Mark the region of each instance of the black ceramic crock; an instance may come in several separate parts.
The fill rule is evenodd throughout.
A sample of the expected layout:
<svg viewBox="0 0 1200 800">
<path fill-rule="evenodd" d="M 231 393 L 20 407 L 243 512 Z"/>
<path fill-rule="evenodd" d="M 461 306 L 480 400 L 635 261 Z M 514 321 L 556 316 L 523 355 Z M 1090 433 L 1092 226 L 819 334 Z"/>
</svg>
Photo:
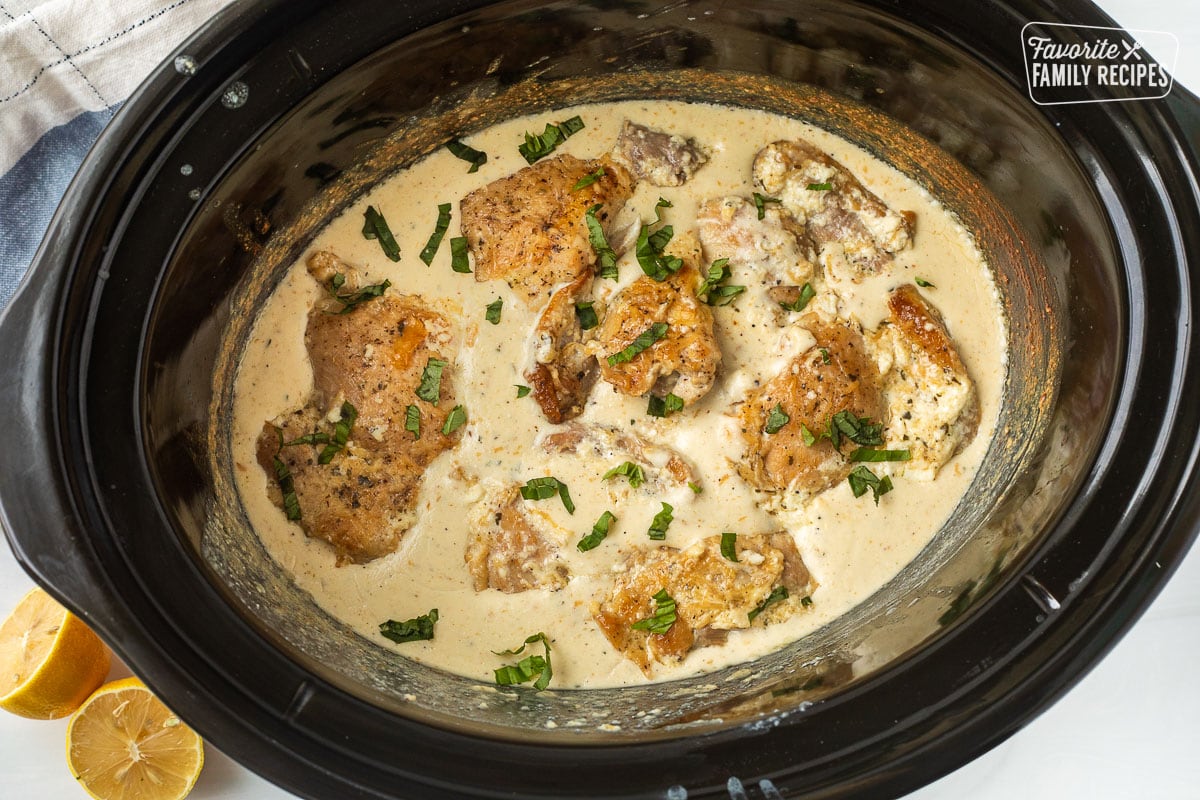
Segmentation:
<svg viewBox="0 0 1200 800">
<path fill-rule="evenodd" d="M 212 743 L 282 787 L 311 798 L 538 797 L 704 798 L 735 796 L 739 784 L 764 797 L 891 797 L 907 792 L 984 752 L 1034 717 L 1095 664 L 1151 601 L 1195 536 L 1198 515 L 1196 461 L 1200 408 L 1186 393 L 1198 380 L 1191 263 L 1200 263 L 1197 174 L 1200 103 L 1180 87 L 1160 100 L 1036 107 L 1026 97 L 1020 33 L 1027 21 L 1112 25 L 1088 2 L 813 2 L 516 3 L 266 0 L 234 4 L 178 51 L 192 59 L 164 65 L 134 95 L 106 130 L 64 198 L 29 275 L 0 321 L 0 403 L 10 417 L 0 499 L 4 529 L 19 560 L 38 582 L 86 619 L 140 675 Z M 763 689 L 748 707 L 735 692 L 659 729 L 644 726 L 577 737 L 450 715 L 404 702 L 402 690 L 357 684 L 278 627 L 200 551 L 213 496 L 214 368 L 247 275 L 272 236 L 383 141 L 431 107 L 449 108 L 472 92 L 623 71 L 747 72 L 810 85 L 901 121 L 950 153 L 1011 212 L 1061 310 L 1062 375 L 1043 403 L 1050 424 L 1007 499 L 987 512 L 1002 532 L 948 560 L 964 567 L 913 606 L 908 642 L 888 664 L 857 672 L 812 662 Z M 511 708 L 560 701 L 513 690 Z"/>
</svg>

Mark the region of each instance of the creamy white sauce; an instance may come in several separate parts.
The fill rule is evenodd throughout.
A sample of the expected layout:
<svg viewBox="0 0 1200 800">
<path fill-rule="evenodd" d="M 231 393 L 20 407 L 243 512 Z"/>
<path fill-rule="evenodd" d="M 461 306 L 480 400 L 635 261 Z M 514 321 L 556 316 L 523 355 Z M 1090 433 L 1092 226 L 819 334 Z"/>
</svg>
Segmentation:
<svg viewBox="0 0 1200 800">
<path fill-rule="evenodd" d="M 331 250 L 360 270 L 370 283 L 390 278 L 395 292 L 441 298 L 460 314 L 466 346 L 458 357 L 458 398 L 470 415 L 461 443 L 431 464 L 421 490 L 417 521 L 395 553 L 367 564 L 336 567 L 331 547 L 307 536 L 268 500 L 268 477 L 255 461 L 255 443 L 264 421 L 303 405 L 313 387 L 304 341 L 308 310 L 323 291 L 299 261 L 262 309 L 239 370 L 235 391 L 233 440 L 238 485 L 250 522 L 271 554 L 321 607 L 377 644 L 435 667 L 491 682 L 493 669 L 516 659 L 493 655 L 542 630 L 553 639 L 554 687 L 597 687 L 646 683 L 646 676 L 611 647 L 591 618 L 591 607 L 607 589 L 606 576 L 632 547 L 647 546 L 646 530 L 664 500 L 675 508 L 666 543 L 678 548 L 723 531 L 758 533 L 789 529 L 819 585 L 812 608 L 780 624 L 732 632 L 726 645 L 694 649 L 680 665 L 658 665 L 655 680 L 681 677 L 756 658 L 821 627 L 863 601 L 913 559 L 938 531 L 974 476 L 995 427 L 1005 360 L 1005 333 L 995 287 L 970 237 L 921 187 L 846 141 L 800 122 L 759 112 L 669 101 L 583 106 L 500 124 L 466 140 L 490 158 L 477 173 L 443 149 L 382 183 L 320 233 L 311 248 Z M 869 495 L 855 500 L 845 482 L 814 499 L 806 508 L 777 518 L 765 512 L 733 466 L 743 447 L 727 410 L 756 380 L 771 376 L 811 341 L 803 331 L 771 324 L 767 304 L 747 295 L 714 313 L 723 359 L 717 385 L 703 400 L 665 421 L 646 416 L 646 399 L 621 396 L 600 380 L 582 419 L 622 426 L 681 451 L 693 466 L 704 492 L 631 490 L 625 480 L 601 481 L 599 475 L 622 460 L 546 454 L 532 443 L 551 429 L 531 397 L 516 399 L 514 385 L 523 383 L 534 316 L 502 280 L 484 283 L 450 270 L 449 237 L 459 235 L 458 200 L 467 193 L 526 166 L 516 147 L 525 132 L 579 113 L 588 127 L 558 149 L 585 159 L 610 151 L 624 118 L 697 139 L 711 160 L 682 188 L 639 185 L 630 205 L 648 222 L 660 195 L 674 203 L 662 216 L 679 231 L 690 228 L 699 204 L 712 197 L 752 194 L 751 163 L 758 150 L 774 140 L 800 138 L 813 142 L 837 159 L 892 208 L 917 212 L 914 246 L 900 253 L 888 273 L 855 286 L 828 281 L 843 297 L 843 310 L 873 329 L 886 315 L 886 291 L 919 275 L 937 286 L 926 294 L 940 310 L 980 395 L 981 423 L 974 441 L 931 482 L 905 478 L 902 465 L 872 465 L 893 475 L 895 489 L 876 506 Z M 570 516 L 557 499 L 528 504 L 554 530 L 573 578 L 562 591 L 473 592 L 464 560 L 469 522 L 489 489 L 545 475 L 554 475 L 569 486 L 578 510 Z M 380 622 L 423 615 L 435 607 L 440 613 L 434 641 L 392 645 L 377 632 Z M 382 210 L 402 250 L 400 263 L 392 263 L 360 231 L 368 203 Z M 455 203 L 451 227 L 431 267 L 418 260 L 443 201 Z M 574 546 L 606 509 L 618 516 L 606 541 L 582 554 Z M 620 259 L 621 282 L 598 281 L 607 297 L 642 274 L 631 252 Z M 499 326 L 484 321 L 485 306 L 500 297 L 505 302 Z M 457 477 L 464 473 L 479 479 L 466 485 Z"/>
</svg>

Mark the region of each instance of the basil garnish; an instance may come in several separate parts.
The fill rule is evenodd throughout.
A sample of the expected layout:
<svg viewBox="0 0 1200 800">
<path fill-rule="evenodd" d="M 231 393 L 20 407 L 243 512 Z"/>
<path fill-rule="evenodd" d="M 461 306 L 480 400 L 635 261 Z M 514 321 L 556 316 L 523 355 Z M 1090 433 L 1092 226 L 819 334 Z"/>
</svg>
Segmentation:
<svg viewBox="0 0 1200 800">
<path fill-rule="evenodd" d="M 468 173 L 475 173 L 488 159 L 487 154 L 470 147 L 464 144 L 455 137 L 444 145 L 454 156 L 471 164 Z"/>
<path fill-rule="evenodd" d="M 435 357 L 430 357 L 423 371 L 421 381 L 415 392 L 419 398 L 436 406 L 440 401 L 440 388 L 442 373 L 448 363 Z"/>
<path fill-rule="evenodd" d="M 758 616 L 771 605 L 777 602 L 787 599 L 788 595 L 788 591 L 786 587 L 782 586 L 777 586 L 771 592 L 759 605 L 748 613 L 748 621 L 752 623 L 757 616 Z"/>
<path fill-rule="evenodd" d="M 468 274 L 472 272 L 469 259 L 469 245 L 466 237 L 454 237 L 450 239 L 451 257 L 451 267 L 454 272 Z"/>
<path fill-rule="evenodd" d="M 801 289 L 800 296 L 793 303 L 781 302 L 778 304 L 784 309 L 791 312 L 799 312 L 803 310 L 815 296 L 816 292 L 810 283 L 806 282 Z"/>
<path fill-rule="evenodd" d="M 676 603 L 664 587 L 652 596 L 655 603 L 655 610 L 653 615 L 632 624 L 631 628 L 635 630 L 643 630 L 659 635 L 667 633 L 677 620 Z"/>
<path fill-rule="evenodd" d="M 616 254 L 607 241 L 601 224 L 596 216 L 596 212 L 602 208 L 602 204 L 598 203 L 589 208 L 585 214 L 585 220 L 589 233 L 589 241 L 597 257 L 600 268 L 599 273 L 600 277 L 615 280 L 619 277 Z"/>
<path fill-rule="evenodd" d="M 626 461 L 604 473 L 601 480 L 608 480 L 618 476 L 623 476 L 627 478 L 630 486 L 633 488 L 638 488 L 644 483 L 645 479 L 643 469 L 640 465 L 630 461 Z"/>
<path fill-rule="evenodd" d="M 400 249 L 394 238 L 386 221 L 380 212 L 376 210 L 374 206 L 369 205 L 364 213 L 364 225 L 362 229 L 362 234 L 367 240 L 377 239 L 381 248 L 387 258 L 394 262 L 400 261 Z"/>
<path fill-rule="evenodd" d="M 766 434 L 775 434 L 781 429 L 790 421 L 790 417 L 782 410 L 781 404 L 777 403 L 770 411 L 765 427 Z"/>
<path fill-rule="evenodd" d="M 668 328 L 667 323 L 659 322 L 652 325 L 644 331 L 628 346 L 616 353 L 607 356 L 608 366 L 613 366 L 631 361 L 634 357 L 647 349 L 666 335 Z"/>
<path fill-rule="evenodd" d="M 544 500 L 558 495 L 569 514 L 574 514 L 576 508 L 570 496 L 567 485 L 553 477 L 548 476 L 531 479 L 520 488 L 520 495 L 527 500 Z"/>
<path fill-rule="evenodd" d="M 385 637 L 395 642 L 400 643 L 434 639 L 434 625 L 438 620 L 438 611 L 435 607 L 426 614 L 404 621 L 389 620 L 380 624 L 380 633 Z"/>
<path fill-rule="evenodd" d="M 449 202 L 438 205 L 438 216 L 434 231 L 430 236 L 426 245 L 418 256 L 427 266 L 431 264 L 445 234 L 449 227 L 452 206 Z"/>
<path fill-rule="evenodd" d="M 654 517 L 651 525 L 648 530 L 648 537 L 652 540 L 665 540 L 668 527 L 673 521 L 673 507 L 665 502 L 661 503 L 662 508 Z"/>
<path fill-rule="evenodd" d="M 593 526 L 591 533 L 583 537 L 577 544 L 577 548 L 582 552 L 588 551 L 598 546 L 608 536 L 612 524 L 616 518 L 611 512 L 606 510 L 600 517 Z"/>
<path fill-rule="evenodd" d="M 523 644 L 517 648 L 503 651 L 494 651 L 496 655 L 518 655 L 524 651 L 526 646 L 540 642 L 544 645 L 544 656 L 529 655 L 514 665 L 505 666 L 494 670 L 495 684 L 503 686 L 516 685 L 536 679 L 533 685 L 534 690 L 541 691 L 547 688 L 552 677 L 552 668 L 550 656 L 551 648 L 548 637 L 544 633 L 540 632 L 526 638 Z"/>
<path fill-rule="evenodd" d="M 866 467 L 860 465 L 852 470 L 848 476 L 848 481 L 855 498 L 861 497 L 869 489 L 873 492 L 874 502 L 878 505 L 880 497 L 889 492 L 894 488 L 889 476 L 879 477 Z"/>
</svg>

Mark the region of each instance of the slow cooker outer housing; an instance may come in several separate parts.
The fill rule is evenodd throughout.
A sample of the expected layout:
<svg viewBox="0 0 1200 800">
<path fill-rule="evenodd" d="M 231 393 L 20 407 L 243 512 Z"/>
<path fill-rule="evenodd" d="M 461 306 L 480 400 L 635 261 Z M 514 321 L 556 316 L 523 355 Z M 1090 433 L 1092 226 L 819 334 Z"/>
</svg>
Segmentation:
<svg viewBox="0 0 1200 800">
<path fill-rule="evenodd" d="M 403 36 L 484 3 L 416 3 L 373 13 L 370 3 L 268 2 L 238 4 L 224 12 L 179 51 L 195 57 L 201 69 L 186 80 L 166 65 L 142 87 L 101 138 L 65 198 L 25 284 L 0 321 L 0 340 L 6 353 L 0 397 L 14 420 L 0 501 L 5 529 L 20 560 L 39 582 L 83 616 L 183 716 L 218 747 L 292 792 L 311 797 L 669 797 L 668 787 L 683 787 L 689 797 L 727 796 L 727 779 L 770 780 L 786 796 L 896 796 L 948 771 L 1004 739 L 1051 702 L 1098 660 L 1147 605 L 1193 539 L 1197 520 L 1195 464 L 1200 407 L 1184 399 L 1196 376 L 1191 302 L 1197 284 L 1186 266 L 1200 255 L 1196 173 L 1200 110 L 1180 88 L 1165 100 L 1046 109 L 1093 182 L 1123 266 L 1117 318 L 1096 321 L 1121 328 L 1121 369 L 1097 455 L 1079 468 L 1078 490 L 1056 525 L 943 635 L 899 665 L 801 713 L 754 726 L 624 745 L 573 747 L 484 739 L 466 730 L 417 724 L 340 691 L 321 677 L 319 665 L 300 663 L 236 613 L 174 530 L 158 501 L 146 444 L 146 416 L 180 414 L 179 437 L 188 437 L 186 399 L 176 408 L 144 408 L 144 388 L 165 365 L 146 362 L 148 336 L 209 345 L 222 329 L 222 310 L 205 297 L 175 302 L 170 320 L 154 314 L 167 266 L 197 206 L 181 190 L 180 153 L 206 166 L 206 192 L 279 120 L 332 77 Z M 1113 24 L 1085 3 L 987 3 L 965 15 L 961 3 L 936 1 L 901 10 L 924 36 L 947 44 L 928 58 L 971 57 L 1020 90 L 1024 79 L 1018 34 L 1028 20 Z M 325 144 L 329 158 L 305 172 L 263 176 L 259 205 L 286 219 L 315 188 L 399 120 L 376 108 Z M 249 85 L 252 100 L 235 112 L 222 108 L 217 98 L 233 79 Z M 195 266 L 220 282 L 245 265 L 217 258 Z M 898 13 L 888 2 L 843 4 L 861 17 Z M 168 478 L 176 487 L 205 479 L 183 461 Z M 830 3 L 762 4 L 806 14 L 829 13 Z M 1031 587 L 1046 587 L 1060 608 L 1031 606 Z M 833 50 L 847 31 L 830 28 L 820 46 Z M 231 224 L 252 237 L 260 234 L 234 211 Z M 720 6 L 694 3 L 697 15 Z M 209 391 L 200 374 L 192 391 Z"/>
</svg>

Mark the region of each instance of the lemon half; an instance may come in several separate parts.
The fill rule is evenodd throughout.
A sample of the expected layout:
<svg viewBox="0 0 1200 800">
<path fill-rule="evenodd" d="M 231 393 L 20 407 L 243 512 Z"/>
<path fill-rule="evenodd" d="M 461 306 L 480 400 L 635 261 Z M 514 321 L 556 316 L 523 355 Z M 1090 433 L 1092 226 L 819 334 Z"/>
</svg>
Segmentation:
<svg viewBox="0 0 1200 800">
<path fill-rule="evenodd" d="M 74 776 L 88 793 L 99 800 L 179 800 L 191 791 L 204 763 L 204 750 L 201 738 L 176 716 L 136 677 L 105 683 L 73 715 L 68 726 L 66 743 L 68 764 Z"/>
<path fill-rule="evenodd" d="M 0 627 L 0 708 L 24 717 L 39 719 L 53 719 L 69 715 L 104 681 L 110 666 L 109 650 L 86 625 L 38 587 L 25 595 L 15 609 Z"/>
</svg>

